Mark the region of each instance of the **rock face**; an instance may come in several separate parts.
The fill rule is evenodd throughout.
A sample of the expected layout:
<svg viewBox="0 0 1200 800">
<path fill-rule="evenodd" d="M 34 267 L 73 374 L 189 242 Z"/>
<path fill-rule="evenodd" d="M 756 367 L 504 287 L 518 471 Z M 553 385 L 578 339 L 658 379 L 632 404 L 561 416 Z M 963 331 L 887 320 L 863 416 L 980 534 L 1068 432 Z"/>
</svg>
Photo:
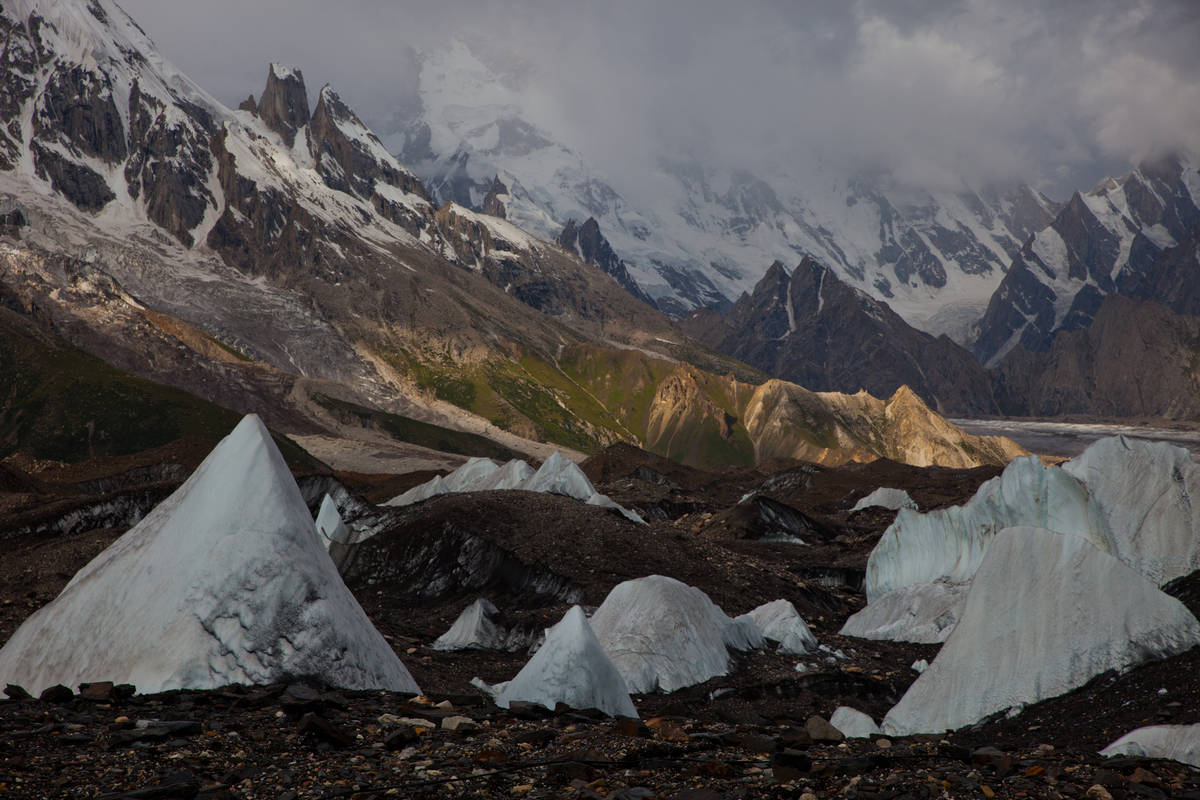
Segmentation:
<svg viewBox="0 0 1200 800">
<path fill-rule="evenodd" d="M 654 301 L 630 276 L 627 266 L 613 250 L 610 244 L 601 232 L 599 224 L 594 217 L 588 217 L 582 225 L 578 225 L 574 219 L 568 219 L 557 238 L 557 243 L 565 250 L 580 257 L 582 261 L 597 267 L 614 278 L 629 293 L 651 306 L 656 306 Z"/>
<path fill-rule="evenodd" d="M 0 678 L 38 692 L 50 685 L 110 680 L 135 684 L 143 693 L 182 688 L 213 688 L 232 683 L 263 684 L 306 675 L 344 688 L 418 692 L 416 683 L 343 584 L 318 537 L 300 492 L 264 425 L 253 415 L 246 417 L 176 492 L 79 572 L 57 598 L 28 619 L 0 651 Z"/>
<path fill-rule="evenodd" d="M 968 725 L 995 712 L 1056 696 L 1082 685 L 1099 674 L 1178 654 L 1200 643 L 1200 624 L 1180 602 L 1163 593 L 1142 575 L 1079 537 L 1026 526 L 1007 529 L 995 537 L 972 583 L 962 619 L 937 656 L 883 721 L 882 730 L 892 734 L 936 733 Z"/>
<path fill-rule="evenodd" d="M 637 718 L 638 714 L 621 674 L 609 659 L 579 606 L 573 606 L 559 623 L 546 631 L 546 640 L 537 652 L 512 680 L 497 687 L 496 703 L 506 709 L 514 701 L 538 703 L 552 710 L 560 703 L 579 709 L 597 709 L 611 716 Z"/>
<path fill-rule="evenodd" d="M 1196 419 L 1200 411 L 1200 318 L 1175 314 L 1155 302 L 1141 302 L 1112 293 L 1104 298 L 1087 328 L 1056 334 L 1047 352 L 1033 353 L 1018 345 L 991 370 L 997 401 L 1004 413 L 1014 416 L 1076 414 Z M 1180 286 L 1194 286 L 1197 280 L 1183 280 Z"/>
<path fill-rule="evenodd" d="M 591 618 L 592 628 L 631 692 L 644 693 L 658 691 L 671 692 L 727 673 L 730 665 L 729 649 L 746 650 L 762 647 L 762 637 L 753 623 L 731 619 L 701 591 L 669 577 L 655 575 L 617 584 Z"/>
<path fill-rule="evenodd" d="M 297 131 L 309 122 L 310 116 L 307 93 L 301 70 L 270 63 L 266 86 L 257 104 L 257 113 L 268 127 L 281 135 L 289 148 L 294 144 Z"/>
<path fill-rule="evenodd" d="M 855 392 L 863 389 L 876 396 L 889 396 L 901 386 L 908 386 L 940 413 L 977 414 L 996 413 L 988 376 L 967 350 L 944 336 L 935 338 L 912 327 L 882 302 L 848 285 L 826 266 L 807 256 L 789 276 L 781 262 L 775 262 L 749 294 L 743 294 L 724 315 L 718 318 L 711 312 L 691 316 L 681 324 L 692 336 L 767 373 L 817 391 Z"/>
<path fill-rule="evenodd" d="M 1119 180 L 1108 179 L 1087 194 L 1076 193 L 1051 223 L 1026 241 L 988 305 L 987 311 L 976 327 L 974 351 L 981 362 L 991 366 L 1018 344 L 1033 352 L 1049 350 L 1055 333 L 1082 329 L 1092 321 L 1106 294 L 1134 292 L 1143 299 L 1152 299 L 1155 288 L 1165 289 L 1168 301 L 1175 299 L 1171 280 L 1159 287 L 1153 264 L 1164 251 L 1191 238 L 1200 219 L 1200 172 L 1189 158 L 1169 157 L 1143 163 Z"/>
<path fill-rule="evenodd" d="M 503 219 L 507 218 L 503 200 L 508 196 L 508 189 L 497 175 L 484 198 L 480 209 L 482 213 Z"/>
</svg>

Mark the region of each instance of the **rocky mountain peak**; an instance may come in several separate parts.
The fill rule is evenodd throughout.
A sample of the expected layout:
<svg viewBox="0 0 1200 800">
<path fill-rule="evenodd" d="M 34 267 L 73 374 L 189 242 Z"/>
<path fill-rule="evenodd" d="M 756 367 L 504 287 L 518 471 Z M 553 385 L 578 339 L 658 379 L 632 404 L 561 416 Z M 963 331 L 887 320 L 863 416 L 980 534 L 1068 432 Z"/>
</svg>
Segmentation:
<svg viewBox="0 0 1200 800">
<path fill-rule="evenodd" d="M 653 306 L 654 302 L 638 285 L 629 274 L 626 264 L 616 253 L 607 239 L 600 230 L 600 226 L 595 217 L 589 217 L 581 226 L 573 219 L 568 219 L 556 241 L 563 249 L 578 256 L 586 263 L 596 266 L 611 276 L 632 295 L 647 304 Z"/>
<path fill-rule="evenodd" d="M 502 197 L 507 197 L 509 192 L 508 188 L 497 175 L 483 200 L 481 209 L 483 213 L 506 220 L 506 210 Z"/>
<path fill-rule="evenodd" d="M 266 86 L 258 102 L 258 114 L 267 126 L 281 135 L 289 146 L 293 146 L 297 130 L 309 122 L 310 114 L 306 90 L 302 73 L 299 69 L 288 68 L 273 62 L 269 68 Z"/>
</svg>

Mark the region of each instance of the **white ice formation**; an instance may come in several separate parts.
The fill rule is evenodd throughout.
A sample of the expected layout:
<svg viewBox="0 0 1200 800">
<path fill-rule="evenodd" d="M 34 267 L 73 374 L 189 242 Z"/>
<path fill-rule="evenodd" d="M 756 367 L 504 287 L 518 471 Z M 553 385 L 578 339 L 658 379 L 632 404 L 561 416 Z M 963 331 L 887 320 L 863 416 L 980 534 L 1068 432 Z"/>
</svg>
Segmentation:
<svg viewBox="0 0 1200 800">
<path fill-rule="evenodd" d="M 449 630 L 431 644 L 434 650 L 449 651 L 471 649 L 504 649 L 507 642 L 506 632 L 493 620 L 499 613 L 495 605 L 484 598 L 479 598 L 464 610 L 455 621 Z"/>
<path fill-rule="evenodd" d="M 1145 574 L 1159 586 L 1200 569 L 1200 468 L 1186 449 L 1166 443 L 1157 443 L 1119 436 L 1098 440 L 1078 457 L 1063 466 L 1063 470 L 1083 483 L 1107 518 L 1114 535 L 1114 555 Z"/>
<path fill-rule="evenodd" d="M 560 622 L 547 630 L 544 643 L 512 680 L 492 687 L 497 705 L 507 709 L 513 701 L 538 703 L 552 710 L 560 703 L 579 709 L 598 709 L 610 716 L 636 718 L 638 714 L 622 676 L 606 654 L 580 606 L 573 606 Z"/>
<path fill-rule="evenodd" d="M 327 554 L 299 490 L 274 442 L 259 418 L 250 414 L 215 448 L 186 482 L 135 526 L 80 570 L 57 598 L 30 617 L 0 651 L 0 679 L 36 693 L 59 682 L 72 688 L 81 682 L 108 681 L 131 683 L 146 693 L 180 688 L 205 689 L 234 683 L 263 685 L 296 676 L 310 676 L 344 688 L 418 692 L 416 683 L 341 580 Z"/>
<path fill-rule="evenodd" d="M 1200 725 L 1155 725 L 1138 728 L 1126 734 L 1100 751 L 1101 755 L 1108 756 L 1125 755 L 1135 757 L 1169 759 L 1200 768 Z"/>
<path fill-rule="evenodd" d="M 596 490 L 577 464 L 556 452 L 547 458 L 536 472 L 522 460 L 516 459 L 498 467 L 488 459 L 474 457 L 444 478 L 439 476 L 385 502 L 384 506 L 405 506 L 447 493 L 514 489 L 567 496 L 592 505 L 615 510 L 633 522 L 644 524 L 644 520 L 636 512 L 626 509 Z"/>
<path fill-rule="evenodd" d="M 897 511 L 903 508 L 917 510 L 917 505 L 905 490 L 883 487 L 875 490 L 865 497 L 861 498 L 850 511 L 854 512 L 873 507 L 879 507 Z"/>
<path fill-rule="evenodd" d="M 763 639 L 756 626 L 745 619 L 732 620 L 702 591 L 669 577 L 653 575 L 624 582 L 614 587 L 592 617 L 591 624 L 605 650 L 623 677 L 631 692 L 646 693 L 659 690 L 669 692 L 727 674 L 730 662 L 729 649 L 746 650 L 763 647 Z"/>
<path fill-rule="evenodd" d="M 931 583 L 920 583 L 887 593 L 848 618 L 840 631 L 841 635 L 872 639 L 921 643 L 941 643 L 947 639 L 959 620 L 970 584 L 935 581 Z"/>
<path fill-rule="evenodd" d="M 1081 535 L 1105 551 L 1112 552 L 1111 533 L 1102 512 L 1090 502 L 1087 490 L 1059 468 L 1045 466 L 1034 456 L 1012 460 L 1001 475 L 984 483 L 966 504 L 922 514 L 902 509 L 868 559 L 865 586 L 869 603 L 895 589 L 941 580 L 957 583 L 969 581 L 982 561 L 990 539 L 1004 528 L 1022 525 Z"/>
<path fill-rule="evenodd" d="M 760 606 L 736 619 L 750 621 L 765 639 L 779 643 L 779 652 L 800 655 L 816 650 L 818 643 L 814 634 L 790 601 L 779 599 Z"/>
<path fill-rule="evenodd" d="M 855 709 L 845 706 L 839 706 L 830 718 L 829 722 L 847 738 L 867 738 L 881 733 L 880 728 L 869 715 Z"/>
<path fill-rule="evenodd" d="M 1090 544 L 1084 537 L 1031 527 L 1015 527 L 995 535 L 975 575 L 961 619 L 935 659 L 882 721 L 883 732 L 895 734 L 936 733 L 970 724 L 998 711 L 1029 704 L 1070 691 L 1104 671 L 1121 671 L 1141 663 L 1174 655 L 1200 644 L 1200 624 L 1180 602 L 1162 592 L 1142 574 Z"/>
<path fill-rule="evenodd" d="M 323 541 L 331 546 L 335 543 L 350 544 L 352 533 L 342 520 L 335 501 L 329 495 L 325 493 L 315 523 L 318 532 L 321 536 Z"/>
</svg>

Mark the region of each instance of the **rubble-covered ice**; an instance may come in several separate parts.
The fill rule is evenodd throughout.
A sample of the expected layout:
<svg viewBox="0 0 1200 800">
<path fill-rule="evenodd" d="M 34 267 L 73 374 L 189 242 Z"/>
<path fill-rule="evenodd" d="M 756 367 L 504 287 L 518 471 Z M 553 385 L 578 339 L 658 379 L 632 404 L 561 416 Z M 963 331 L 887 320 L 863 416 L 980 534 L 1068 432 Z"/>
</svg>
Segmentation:
<svg viewBox="0 0 1200 800">
<path fill-rule="evenodd" d="M 1120 755 L 1158 759 L 1168 759 L 1188 764 L 1200 769 L 1200 725 L 1154 725 L 1138 728 L 1124 735 L 1100 751 L 1101 755 L 1110 757 Z"/>
<path fill-rule="evenodd" d="M 1200 566 L 1200 470 L 1187 449 L 1165 443 L 1150 442 L 1118 436 L 1102 439 L 1089 446 L 1085 452 L 1063 466 L 1063 470 L 1083 483 L 1106 516 L 1113 532 L 1116 556 L 1160 585 L 1196 571 Z"/>
<path fill-rule="evenodd" d="M 941 643 L 947 639 L 959 620 L 969 587 L 969 583 L 950 583 L 943 580 L 930 583 L 917 584 L 895 590 L 877 598 L 847 619 L 840 631 L 841 635 L 872 639 L 921 643 Z"/>
<path fill-rule="evenodd" d="M 1088 542 L 1085 538 L 1033 527 L 1009 528 L 995 536 L 973 580 L 962 617 L 936 658 L 883 720 L 883 731 L 896 734 L 935 733 L 971 724 L 995 712 L 1060 695 L 1111 669 L 1118 672 L 1146 661 L 1170 657 L 1200 643 L 1200 624 L 1179 601 L 1165 594 L 1140 573 Z"/>
<path fill-rule="evenodd" d="M 875 490 L 865 497 L 861 498 L 850 511 L 854 512 L 873 507 L 879 507 L 897 511 L 902 508 L 917 510 L 917 505 L 906 491 L 894 488 L 882 487 Z"/>
<path fill-rule="evenodd" d="M 762 605 L 736 619 L 747 620 L 755 626 L 764 639 L 779 643 L 779 652 L 800 655 L 816 650 L 818 641 L 807 624 L 790 601 L 779 599 Z"/>
<path fill-rule="evenodd" d="M 840 706 L 834 712 L 828 721 L 847 738 L 867 738 L 881 733 L 880 728 L 870 716 L 858 710 L 845 706 Z"/>
<path fill-rule="evenodd" d="M 754 624 L 745 619 L 732 620 L 702 591 L 669 577 L 653 575 L 624 582 L 614 587 L 592 617 L 591 624 L 602 645 L 625 680 L 631 692 L 644 693 L 660 690 L 666 692 L 703 682 L 715 676 L 727 674 L 729 666 L 729 649 L 746 650 L 763 647 L 763 639 Z"/>
<path fill-rule="evenodd" d="M 1034 456 L 1012 460 L 1001 475 L 984 483 L 966 504 L 922 514 L 902 508 L 868 558 L 865 585 L 868 602 L 900 588 L 942 580 L 957 583 L 969 581 L 981 562 L 990 540 L 997 532 L 1012 526 L 1034 526 L 1081 536 L 1106 552 L 1113 552 L 1112 535 L 1104 515 L 1081 484 L 1059 468 L 1045 466 Z"/>
<path fill-rule="evenodd" d="M 50 685 L 98 681 L 127 682 L 148 693 L 178 688 L 206 689 L 234 683 L 265 684 L 303 675 L 346 688 L 417 692 L 416 683 L 344 585 L 328 556 L 297 486 L 265 426 L 250 414 L 214 449 L 186 482 L 135 526 L 79 571 L 56 599 L 31 616 L 0 650 L 0 680 L 23 686 L 35 695 Z"/>
<path fill-rule="evenodd" d="M 512 680 L 491 687 L 497 704 L 505 709 L 514 701 L 538 703 L 552 710 L 560 703 L 578 709 L 598 709 L 613 717 L 639 717 L 625 682 L 615 665 L 610 660 L 580 607 L 574 605 L 557 624 L 547 630 L 544 643 Z"/>
<path fill-rule="evenodd" d="M 621 506 L 603 494 L 598 493 L 577 464 L 555 451 L 536 472 L 522 460 L 516 459 L 498 467 L 488 459 L 473 458 L 443 478 L 439 476 L 383 503 L 386 506 L 405 506 L 447 493 L 514 489 L 567 496 L 595 506 L 612 509 L 634 522 L 644 525 L 644 520 L 635 512 Z"/>
</svg>

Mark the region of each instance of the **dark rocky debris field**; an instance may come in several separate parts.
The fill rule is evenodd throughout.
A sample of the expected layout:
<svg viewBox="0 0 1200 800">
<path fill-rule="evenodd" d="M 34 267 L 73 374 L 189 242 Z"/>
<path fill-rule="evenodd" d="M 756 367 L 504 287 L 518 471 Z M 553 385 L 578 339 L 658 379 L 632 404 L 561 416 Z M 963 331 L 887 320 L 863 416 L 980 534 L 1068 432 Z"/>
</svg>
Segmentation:
<svg viewBox="0 0 1200 800">
<path fill-rule="evenodd" d="M 868 554 L 895 514 L 878 508 L 851 514 L 853 503 L 880 485 L 906 489 L 923 510 L 963 502 L 996 470 L 920 469 L 887 462 L 827 468 L 792 462 L 716 473 L 689 469 L 626 446 L 615 446 L 582 465 L 599 490 L 651 520 L 648 527 L 562 497 L 510 491 L 439 497 L 401 510 L 373 506 L 416 481 L 381 476 L 300 474 L 301 487 L 314 506 L 330 488 L 343 492 L 355 520 L 379 532 L 351 556 L 346 582 L 425 691 L 421 697 L 342 691 L 305 682 L 143 696 L 106 684 L 66 688 L 39 699 L 10 686 L 0 704 L 0 797 L 172 798 L 497 797 L 520 798 L 730 798 L 1200 797 L 1200 772 L 1176 762 L 1102 758 L 1097 750 L 1139 724 L 1200 722 L 1200 649 L 1120 675 L 1103 675 L 1071 694 L 943 736 L 843 740 L 824 723 L 838 705 L 853 706 L 879 720 L 916 678 L 912 662 L 935 657 L 938 647 L 858 640 L 837 635 L 844 619 L 863 605 L 862 576 Z M 575 603 L 594 608 L 617 582 L 654 573 L 669 575 L 702 589 L 731 616 L 778 597 L 793 601 L 824 647 L 813 655 L 795 656 L 763 651 L 740 655 L 731 674 L 669 695 L 635 696 L 641 721 L 607 719 L 594 713 L 526 707 L 501 710 L 469 683 L 474 676 L 492 682 L 512 678 L 528 657 L 526 651 L 440 653 L 429 646 L 475 598 L 488 597 L 512 627 L 534 637 Z M 179 483 L 198 460 L 190 448 L 166 449 L 154 464 L 128 460 L 72 466 L 5 462 L 0 477 L 0 642 L 60 591 L 73 574 Z M 1198 583 L 1189 577 L 1166 588 L 1200 612 Z"/>
</svg>

